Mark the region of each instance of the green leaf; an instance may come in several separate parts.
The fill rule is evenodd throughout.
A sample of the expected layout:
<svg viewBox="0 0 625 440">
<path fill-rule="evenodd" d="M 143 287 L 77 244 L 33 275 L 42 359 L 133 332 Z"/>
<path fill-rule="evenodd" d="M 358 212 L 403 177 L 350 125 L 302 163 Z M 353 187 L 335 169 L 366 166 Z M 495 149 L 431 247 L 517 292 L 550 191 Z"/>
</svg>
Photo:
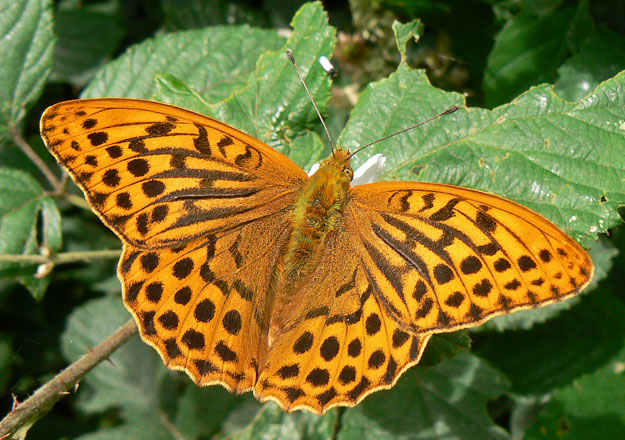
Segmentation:
<svg viewBox="0 0 625 440">
<path fill-rule="evenodd" d="M 375 393 L 356 407 L 345 412 L 341 420 L 341 430 L 337 436 L 338 440 L 397 439 L 436 439 L 443 438 L 448 440 L 461 439 L 504 439 L 508 438 L 504 430 L 493 423 L 486 411 L 486 404 L 488 400 L 500 395 L 507 389 L 506 378 L 477 357 L 466 352 L 430 368 L 415 368 L 406 373 L 391 390 Z"/>
<path fill-rule="evenodd" d="M 625 69 L 625 38 L 621 35 L 604 28 L 600 28 L 595 32 L 590 33 L 580 44 L 579 51 L 564 62 L 558 70 L 559 77 L 555 85 L 556 93 L 568 100 L 576 100 L 584 97 L 601 82 Z"/>
<path fill-rule="evenodd" d="M 300 411 L 288 414 L 283 411 L 274 403 L 269 403 L 262 406 L 251 423 L 246 424 L 243 429 L 230 432 L 229 437 L 239 440 L 252 440 L 256 439 L 269 440 L 273 439 L 280 440 L 297 440 L 302 439 L 319 440 L 328 439 L 333 435 L 338 415 L 337 411 L 333 410 L 322 416 L 318 416 L 305 411 Z"/>
<path fill-rule="evenodd" d="M 365 154 L 357 155 L 353 160 L 355 167 L 373 153 L 384 153 L 388 160 L 384 180 L 419 180 L 464 186 L 498 194 L 518 202 L 540 213 L 577 238 L 586 237 L 596 238 L 597 234 L 622 223 L 617 211 L 618 206 L 625 204 L 625 182 L 621 177 L 625 171 L 625 113 L 624 72 L 600 85 L 584 99 L 576 102 L 566 102 L 555 94 L 550 86 L 545 85 L 532 88 L 511 103 L 490 111 L 477 108 L 467 108 L 375 145 Z M 388 78 L 369 85 L 362 94 L 338 143 L 351 149 L 424 120 L 456 103 L 463 103 L 462 96 L 433 88 L 423 73 L 403 65 Z"/>
<path fill-rule="evenodd" d="M 491 107 L 508 101 L 529 88 L 530 86 L 544 82 L 552 82 L 556 80 L 557 69 L 564 60 L 567 54 L 568 44 L 575 18 L 575 8 L 565 8 L 543 17 L 538 17 L 532 13 L 525 13 L 517 15 L 508 22 L 495 38 L 495 45 L 488 58 L 488 62 L 484 75 L 484 89 L 487 107 Z"/>
<path fill-rule="evenodd" d="M 156 75 L 157 90 L 155 94 L 156 100 L 189 109 L 193 109 L 202 114 L 212 117 L 216 109 L 204 100 L 197 92 L 193 90 L 185 83 L 176 78 L 172 75 Z M 293 138 L 290 158 L 296 163 L 306 170 L 310 170 L 311 166 L 316 163 L 320 162 L 325 146 L 316 132 L 304 132 L 303 134 Z"/>
<path fill-rule="evenodd" d="M 625 350 L 622 350 L 610 363 L 593 373 L 581 377 L 565 388 L 556 391 L 540 413 L 532 427 L 526 433 L 524 440 L 536 440 L 560 438 L 570 440 L 605 439 L 616 439 L 622 437 L 625 430 L 625 377 L 622 370 L 625 363 Z"/>
<path fill-rule="evenodd" d="M 291 148 L 291 152 L 289 156 L 294 162 L 301 166 L 307 173 L 313 165 L 324 159 L 323 154 L 325 150 L 325 145 L 317 133 L 309 132 L 301 136 L 294 138 Z"/>
<path fill-rule="evenodd" d="M 423 33 L 423 23 L 419 20 L 414 20 L 405 24 L 395 21 L 392 27 L 395 37 L 397 48 L 401 55 L 401 62 L 407 62 L 406 46 L 411 39 L 417 42 Z"/>
<path fill-rule="evenodd" d="M 44 191 L 37 181 L 27 174 L 20 171 L 6 168 L 0 168 L 0 231 L 0 255 L 40 255 L 43 247 L 52 252 L 59 250 L 62 244 L 61 235 L 60 214 L 53 200 L 44 195 Z M 38 299 L 42 297 L 49 280 L 47 276 L 39 278 L 35 274 L 40 263 L 17 262 L 13 263 L 0 263 L 0 278 L 18 279 L 23 285 L 27 287 L 33 296 Z M 42 221 L 41 227 L 42 237 L 38 237 L 39 215 Z"/>
<path fill-rule="evenodd" d="M 76 440 L 134 440 L 138 439 L 161 440 L 175 440 L 180 439 L 177 432 L 170 431 L 169 426 L 163 424 L 163 420 L 156 411 L 149 414 L 139 414 L 135 415 L 128 422 L 118 426 L 99 429 L 95 432 L 76 437 Z"/>
<path fill-rule="evenodd" d="M 164 371 L 163 363 L 154 350 L 138 338 L 134 337 L 110 356 L 109 361 L 101 363 L 82 379 L 78 394 L 78 405 L 81 410 L 92 413 L 120 407 L 128 414 L 149 413 L 159 406 L 159 393 L 160 389 L 158 379 L 159 373 Z M 117 295 L 90 301 L 75 309 L 68 320 L 66 328 L 61 338 L 61 349 L 65 358 L 71 362 L 76 360 L 113 333 L 130 318 L 129 313 L 125 310 L 119 297 Z"/>
<path fill-rule="evenodd" d="M 124 30 L 120 25 L 117 17 L 108 13 L 81 8 L 69 10 L 60 9 L 56 15 L 54 29 L 58 39 L 54 54 L 54 69 L 51 76 L 51 81 L 67 81 L 78 87 L 84 86 L 91 78 L 100 66 L 116 49 L 124 35 Z"/>
<path fill-rule="evenodd" d="M 432 335 L 428 342 L 418 365 L 421 367 L 433 366 L 441 362 L 446 358 L 451 358 L 462 351 L 470 349 L 471 345 L 471 340 L 468 331 L 462 330 L 450 333 L 441 333 Z"/>
<path fill-rule="evenodd" d="M 2 63 L 0 70 L 0 135 L 0 142 L 7 136 L 7 130 L 11 127 L 20 124 L 25 115 L 26 111 L 39 96 L 52 67 L 52 56 L 54 41 L 51 5 L 49 0 L 26 0 L 22 1 L 0 0 L 0 59 Z"/>
<path fill-rule="evenodd" d="M 321 55 L 330 56 L 334 45 L 335 31 L 327 25 L 327 16 L 319 3 L 304 5 L 293 20 L 293 34 L 282 48 L 273 52 L 266 52 L 260 59 L 256 70 L 250 74 L 246 86 L 237 91 L 224 101 L 213 105 L 206 102 L 204 95 L 185 80 L 171 75 L 157 75 L 157 98 L 162 101 L 192 109 L 206 115 L 215 117 L 285 152 L 294 151 L 293 159 L 307 169 L 320 159 L 324 144 L 317 134 L 306 131 L 318 118 L 293 66 L 287 60 L 285 51 L 288 47 L 293 51 L 302 70 L 306 72 L 307 83 L 321 110 L 325 109 L 330 96 L 329 90 L 330 80 L 317 61 Z"/>
<path fill-rule="evenodd" d="M 318 62 L 320 56 L 330 57 L 335 45 L 335 29 L 329 26 L 327 15 L 319 3 L 308 3 L 301 7 L 292 20 L 293 32 L 284 46 L 278 50 L 266 53 L 260 58 L 257 68 L 250 76 L 246 87 L 236 92 L 226 100 L 216 106 L 217 117 L 285 153 L 290 151 L 289 145 L 292 140 L 288 134 L 291 130 L 297 132 L 317 123 L 318 118 L 301 82 L 293 66 L 287 59 L 285 52 L 287 48 L 293 52 L 311 93 L 315 98 L 321 112 L 325 110 L 330 97 L 330 79 Z"/>
<path fill-rule="evenodd" d="M 212 115 L 213 110 L 209 103 L 193 89 L 184 82 L 169 74 L 155 75 L 156 85 L 156 90 L 153 96 L 155 100 L 188 109 L 192 109 L 197 112 L 208 116 Z"/>
<path fill-rule="evenodd" d="M 572 380 L 603 365 L 619 351 L 623 349 L 625 338 L 625 305 L 603 288 L 581 297 L 579 304 L 569 310 L 562 312 L 558 318 L 533 327 L 530 331 L 507 332 L 503 334 L 480 335 L 474 338 L 474 350 L 509 377 L 514 391 L 523 394 L 536 394 L 547 393 L 552 389 L 570 384 Z"/>
<path fill-rule="evenodd" d="M 258 59 L 266 50 L 275 50 L 280 47 L 284 40 L 274 31 L 256 29 L 246 26 L 212 27 L 211 28 L 168 34 L 144 41 L 138 45 L 130 47 L 124 54 L 101 70 L 83 92 L 82 97 L 100 97 L 104 96 L 129 97 L 149 99 L 154 91 L 154 77 L 158 74 L 170 74 L 182 81 L 210 102 L 220 101 L 245 85 L 251 71 L 255 68 Z"/>
<path fill-rule="evenodd" d="M 241 406 L 242 398 L 229 392 L 221 386 L 199 387 L 185 377 L 183 389 L 171 389 L 178 396 L 172 402 L 171 393 L 164 393 L 161 401 L 164 402 L 164 408 L 170 405 L 174 407 L 169 413 L 172 421 L 184 438 L 197 438 L 218 432 L 224 421 L 232 411 Z M 252 397 L 247 393 L 248 398 Z"/>
</svg>

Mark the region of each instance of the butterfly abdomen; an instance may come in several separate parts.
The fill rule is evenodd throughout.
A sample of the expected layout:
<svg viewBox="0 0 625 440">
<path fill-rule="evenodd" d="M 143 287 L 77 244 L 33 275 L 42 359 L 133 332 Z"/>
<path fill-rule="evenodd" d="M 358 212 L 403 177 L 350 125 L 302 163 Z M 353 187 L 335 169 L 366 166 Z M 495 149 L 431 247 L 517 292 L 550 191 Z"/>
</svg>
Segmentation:
<svg viewBox="0 0 625 440">
<path fill-rule="evenodd" d="M 309 274 L 316 265 L 316 257 L 323 248 L 327 234 L 332 231 L 340 225 L 344 208 L 348 199 L 348 192 L 350 185 L 350 179 L 346 178 L 336 160 L 330 160 L 323 163 L 320 169 L 303 185 L 291 215 L 293 233 L 290 238 L 284 262 L 284 271 L 287 282 L 293 283 Z"/>
<path fill-rule="evenodd" d="M 268 338 L 269 347 L 285 332 L 302 319 L 308 311 L 307 306 L 316 302 L 315 291 L 310 290 L 311 277 L 320 264 L 320 257 L 323 253 L 326 245 L 327 236 L 342 225 L 343 212 L 348 201 L 351 176 L 347 176 L 342 170 L 346 162 L 341 162 L 332 157 L 322 163 L 321 167 L 307 182 L 302 185 L 291 213 L 291 233 L 278 269 L 276 280 L 272 287 L 275 300 L 272 309 L 272 316 Z M 307 292 L 307 297 L 301 297 L 300 292 Z"/>
</svg>

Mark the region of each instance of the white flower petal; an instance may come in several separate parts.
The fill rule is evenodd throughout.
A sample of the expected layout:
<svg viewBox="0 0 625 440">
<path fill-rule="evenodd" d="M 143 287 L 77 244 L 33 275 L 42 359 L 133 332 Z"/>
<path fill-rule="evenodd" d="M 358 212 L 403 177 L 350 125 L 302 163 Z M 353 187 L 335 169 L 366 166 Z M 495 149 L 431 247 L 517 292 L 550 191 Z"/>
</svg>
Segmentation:
<svg viewBox="0 0 625 440">
<path fill-rule="evenodd" d="M 320 163 L 317 163 L 313 164 L 308 173 L 308 175 L 309 177 L 313 175 L 320 167 Z"/>
<path fill-rule="evenodd" d="M 352 183 L 353 186 L 377 182 L 378 177 L 382 174 L 385 165 L 386 159 L 383 155 L 378 153 L 370 158 L 354 172 L 354 176 Z"/>
</svg>

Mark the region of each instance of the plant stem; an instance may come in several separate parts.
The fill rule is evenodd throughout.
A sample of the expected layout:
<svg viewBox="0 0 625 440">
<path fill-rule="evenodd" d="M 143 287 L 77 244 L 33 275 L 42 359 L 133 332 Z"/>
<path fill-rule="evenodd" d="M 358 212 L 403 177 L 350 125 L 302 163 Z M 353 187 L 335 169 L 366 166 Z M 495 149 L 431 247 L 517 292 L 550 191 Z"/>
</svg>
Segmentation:
<svg viewBox="0 0 625 440">
<path fill-rule="evenodd" d="M 138 331 L 133 318 L 99 344 L 94 349 L 89 351 L 79 359 L 70 365 L 41 387 L 25 401 L 17 405 L 0 423 L 0 438 L 5 438 L 10 435 L 14 438 L 23 438 L 30 426 L 51 409 L 56 402 L 63 396 L 74 389 L 79 380 L 88 372 L 111 355 L 116 349 L 127 341 Z"/>
<path fill-rule="evenodd" d="M 13 263 L 26 263 L 37 264 L 50 263 L 55 265 L 80 261 L 87 261 L 95 259 L 110 258 L 119 258 L 121 254 L 121 250 L 101 250 L 97 251 L 84 251 L 70 252 L 54 254 L 49 256 L 33 254 L 31 255 L 0 255 L 0 263 L 4 262 Z"/>
<path fill-rule="evenodd" d="M 11 125 L 9 128 L 12 138 L 15 143 L 24 153 L 39 169 L 53 187 L 55 191 L 62 191 L 62 183 L 50 169 L 47 165 L 37 154 L 31 147 L 29 143 L 23 138 L 15 126 Z"/>
<path fill-rule="evenodd" d="M 92 210 L 87 202 L 84 197 L 76 195 L 69 193 L 64 193 L 60 195 L 64 198 L 64 200 L 71 204 L 80 208 L 88 211 L 92 211 Z"/>
</svg>

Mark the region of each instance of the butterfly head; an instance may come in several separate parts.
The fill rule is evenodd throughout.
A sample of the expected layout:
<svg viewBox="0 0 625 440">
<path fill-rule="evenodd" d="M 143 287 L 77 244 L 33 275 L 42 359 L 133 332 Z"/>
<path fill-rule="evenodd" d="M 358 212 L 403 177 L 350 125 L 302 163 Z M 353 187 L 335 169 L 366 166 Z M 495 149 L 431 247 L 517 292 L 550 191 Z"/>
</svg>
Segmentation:
<svg viewBox="0 0 625 440">
<path fill-rule="evenodd" d="M 341 147 L 337 147 L 329 158 L 321 162 L 319 171 L 323 172 L 347 185 L 349 185 L 353 178 L 354 172 L 350 164 L 350 151 Z"/>
</svg>

